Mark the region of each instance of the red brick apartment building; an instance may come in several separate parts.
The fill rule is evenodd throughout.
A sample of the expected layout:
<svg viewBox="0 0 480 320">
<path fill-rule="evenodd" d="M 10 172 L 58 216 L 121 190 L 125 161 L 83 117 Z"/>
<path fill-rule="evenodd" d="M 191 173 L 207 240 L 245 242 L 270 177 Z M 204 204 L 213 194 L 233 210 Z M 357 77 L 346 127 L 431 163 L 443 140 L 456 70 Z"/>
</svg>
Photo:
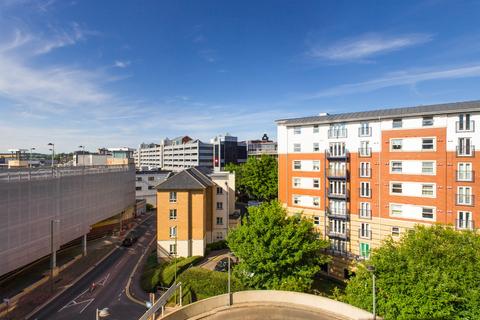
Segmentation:
<svg viewBox="0 0 480 320">
<path fill-rule="evenodd" d="M 310 117 L 278 120 L 279 199 L 291 214 L 300 212 L 311 219 L 325 238 L 330 240 L 333 261 L 327 269 L 330 274 L 338 278 L 348 277 L 348 270 L 354 260 L 368 259 L 372 248 L 376 247 L 388 236 L 396 237 L 417 224 L 450 224 L 459 230 L 476 228 L 475 222 L 479 221 L 480 178 L 475 175 L 480 172 L 480 154 L 474 146 L 480 146 L 480 101 L 454 103 L 338 114 L 322 114 Z"/>
</svg>

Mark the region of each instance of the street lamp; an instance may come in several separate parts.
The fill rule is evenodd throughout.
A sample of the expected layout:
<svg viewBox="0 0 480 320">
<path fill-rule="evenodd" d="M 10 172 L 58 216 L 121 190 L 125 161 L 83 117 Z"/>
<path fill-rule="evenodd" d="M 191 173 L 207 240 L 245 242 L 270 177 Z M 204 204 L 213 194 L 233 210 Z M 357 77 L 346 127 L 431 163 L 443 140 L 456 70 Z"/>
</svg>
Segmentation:
<svg viewBox="0 0 480 320">
<path fill-rule="evenodd" d="M 53 291 L 53 284 L 54 270 L 56 267 L 56 253 L 54 247 L 54 224 L 57 223 L 58 223 L 59 225 L 60 221 L 59 219 L 52 219 L 51 222 L 51 261 L 50 280 L 51 285 L 50 288 L 52 293 Z"/>
<path fill-rule="evenodd" d="M 54 157 L 55 151 L 55 147 L 54 143 L 48 143 L 48 146 L 51 146 L 51 149 L 50 149 L 52 152 L 52 161 L 51 166 L 53 169 L 54 163 Z"/>
<path fill-rule="evenodd" d="M 30 154 L 29 165 L 30 169 L 32 166 L 31 161 L 32 163 L 32 151 L 35 150 L 35 147 L 31 147 L 30 150 Z"/>
<path fill-rule="evenodd" d="M 229 251 L 228 256 L 228 306 L 231 306 L 232 304 L 231 286 L 231 255 Z"/>
<path fill-rule="evenodd" d="M 79 148 L 82 149 L 82 166 L 85 166 L 84 153 L 85 155 L 85 146 L 81 145 L 80 144 Z"/>
<path fill-rule="evenodd" d="M 178 229 L 178 225 L 176 225 L 175 228 L 175 253 L 174 251 L 175 257 L 175 272 L 174 276 L 175 294 L 175 306 L 177 302 L 177 293 L 176 289 L 177 283 L 177 247 Z M 180 299 L 182 299 L 181 296 Z"/>
<path fill-rule="evenodd" d="M 369 265 L 368 267 L 367 265 L 367 269 L 372 275 L 372 295 L 373 313 L 373 320 L 376 320 L 376 293 L 375 282 L 376 278 L 375 273 L 375 268 L 373 265 Z"/>
</svg>

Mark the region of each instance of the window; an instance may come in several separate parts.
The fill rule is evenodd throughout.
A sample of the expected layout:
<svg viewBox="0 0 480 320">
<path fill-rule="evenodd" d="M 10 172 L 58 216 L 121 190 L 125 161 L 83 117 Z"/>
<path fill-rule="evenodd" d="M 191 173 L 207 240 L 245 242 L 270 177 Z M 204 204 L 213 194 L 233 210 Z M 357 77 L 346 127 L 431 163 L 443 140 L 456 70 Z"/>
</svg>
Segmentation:
<svg viewBox="0 0 480 320">
<path fill-rule="evenodd" d="M 423 138 L 422 141 L 422 150 L 434 150 L 435 148 L 435 139 L 433 138 Z"/>
<path fill-rule="evenodd" d="M 216 190 L 216 194 L 219 195 L 223 194 L 223 188 L 219 187 L 217 187 Z"/>
<path fill-rule="evenodd" d="M 223 208 L 223 202 L 217 202 L 216 205 L 217 210 L 222 210 Z"/>
<path fill-rule="evenodd" d="M 294 188 L 300 188 L 301 184 L 301 179 L 299 178 L 293 178 L 293 184 Z"/>
<path fill-rule="evenodd" d="M 141 182 L 142 181 L 142 177 L 138 177 L 137 176 L 136 181 Z"/>
<path fill-rule="evenodd" d="M 362 202 L 360 203 L 359 214 L 361 218 L 365 218 L 370 219 L 371 217 L 371 206 L 369 202 Z"/>
<path fill-rule="evenodd" d="M 362 238 L 366 238 L 370 239 L 371 237 L 370 225 L 367 223 L 361 223 L 360 234 L 358 235 Z"/>
<path fill-rule="evenodd" d="M 329 146 L 329 150 L 328 152 L 330 156 L 337 157 L 345 157 L 347 149 L 346 151 L 345 143 L 341 142 L 343 143 L 330 143 Z"/>
<path fill-rule="evenodd" d="M 176 255 L 177 251 L 176 248 L 176 244 L 170 244 L 169 247 L 169 253 L 172 255 Z"/>
<path fill-rule="evenodd" d="M 294 152 L 301 152 L 301 144 L 299 143 L 295 143 L 294 146 Z"/>
<path fill-rule="evenodd" d="M 316 178 L 314 178 L 313 181 L 313 188 L 315 189 L 319 189 L 320 187 L 320 180 Z"/>
<path fill-rule="evenodd" d="M 395 226 L 391 228 L 391 235 L 394 236 L 399 236 L 400 234 L 400 228 L 396 226 Z"/>
<path fill-rule="evenodd" d="M 148 176 L 148 181 L 154 181 L 155 179 L 155 177 L 154 176 L 150 176 L 149 178 Z"/>
<path fill-rule="evenodd" d="M 423 117 L 422 122 L 422 126 L 426 127 L 427 126 L 433 126 L 434 122 L 433 117 L 429 116 L 430 117 Z"/>
<path fill-rule="evenodd" d="M 434 162 L 432 161 L 423 161 L 422 164 L 422 173 L 425 174 L 433 174 L 434 172 Z"/>
<path fill-rule="evenodd" d="M 474 150 L 473 146 L 471 142 L 471 138 L 459 138 L 458 142 L 457 151 L 457 155 L 462 156 L 472 156 L 473 154 L 473 150 Z"/>
<path fill-rule="evenodd" d="M 148 190 L 153 190 L 156 188 L 153 186 L 148 186 Z"/>
<path fill-rule="evenodd" d="M 391 150 L 394 151 L 398 151 L 402 150 L 402 139 L 391 139 Z"/>
<path fill-rule="evenodd" d="M 471 119 L 471 115 L 469 114 L 460 114 L 459 117 L 459 119 L 456 124 L 457 132 L 474 131 L 474 124 L 472 120 Z"/>
<path fill-rule="evenodd" d="M 360 243 L 360 256 L 365 259 L 368 259 L 370 256 L 370 244 L 366 243 Z"/>
<path fill-rule="evenodd" d="M 460 181 L 473 181 L 473 174 L 472 167 L 472 163 L 467 163 L 463 162 L 465 163 L 458 163 L 457 180 Z"/>
<path fill-rule="evenodd" d="M 177 227 L 175 226 L 176 227 L 171 227 L 169 228 L 169 232 L 170 238 L 175 238 L 177 235 Z"/>
<path fill-rule="evenodd" d="M 142 189 L 142 187 L 141 186 L 137 186 L 136 189 L 136 191 L 141 191 Z"/>
<path fill-rule="evenodd" d="M 398 216 L 403 214 L 403 210 L 402 205 L 394 204 L 390 204 L 390 215 L 394 216 Z"/>
<path fill-rule="evenodd" d="M 320 148 L 319 147 L 319 143 L 313 143 L 313 151 L 315 152 L 319 152 Z"/>
<path fill-rule="evenodd" d="M 293 203 L 296 205 L 300 205 L 301 201 L 300 200 L 300 196 L 293 196 Z"/>
<path fill-rule="evenodd" d="M 432 208 L 427 207 L 423 207 L 422 210 L 422 218 L 427 219 L 434 219 L 434 209 Z"/>
<path fill-rule="evenodd" d="M 170 209 L 169 212 L 169 220 L 176 220 L 177 218 L 177 209 Z"/>
<path fill-rule="evenodd" d="M 392 124 L 392 128 L 402 128 L 402 119 L 393 119 Z"/>
<path fill-rule="evenodd" d="M 360 185 L 360 197 L 370 197 L 371 195 L 370 182 L 361 182 Z"/>
<path fill-rule="evenodd" d="M 315 207 L 319 207 L 320 205 L 320 198 L 318 197 L 313 197 L 313 201 L 312 199 L 313 205 Z"/>
<path fill-rule="evenodd" d="M 347 130 L 345 124 L 339 123 L 330 125 L 328 133 L 328 137 L 331 138 L 346 138 L 347 136 Z"/>
<path fill-rule="evenodd" d="M 371 129 L 368 122 L 364 122 L 360 124 L 359 131 L 359 137 L 371 136 Z"/>
<path fill-rule="evenodd" d="M 217 232 L 216 235 L 216 239 L 219 240 L 223 240 L 224 236 L 223 238 L 223 233 L 221 232 Z"/>
<path fill-rule="evenodd" d="M 370 162 L 361 162 L 360 165 L 360 177 L 370 177 L 371 175 L 371 167 Z"/>
<path fill-rule="evenodd" d="M 459 186 L 457 190 L 457 204 L 460 205 L 472 205 L 473 203 L 472 187 L 463 186 Z"/>
<path fill-rule="evenodd" d="M 216 220 L 216 224 L 219 225 L 223 225 L 223 217 L 217 217 Z"/>
<path fill-rule="evenodd" d="M 294 160 L 293 163 L 293 169 L 296 170 L 301 170 L 301 161 L 299 160 Z"/>
<path fill-rule="evenodd" d="M 391 173 L 402 173 L 403 168 L 403 164 L 402 161 L 392 161 L 391 164 Z"/>
<path fill-rule="evenodd" d="M 369 146 L 369 142 L 367 141 L 361 141 L 360 144 L 359 155 L 363 157 L 370 157 L 371 155 L 371 148 Z"/>
<path fill-rule="evenodd" d="M 315 159 L 312 163 L 312 170 L 315 171 L 320 171 L 320 161 L 316 160 Z"/>
<path fill-rule="evenodd" d="M 296 135 L 301 134 L 301 127 L 297 126 L 298 127 L 294 127 L 294 134 Z"/>
<path fill-rule="evenodd" d="M 314 125 L 313 128 L 313 133 L 318 133 L 319 131 L 319 126 L 318 125 Z"/>
<path fill-rule="evenodd" d="M 391 193 L 400 194 L 402 194 L 402 183 L 392 183 L 391 186 Z"/>
<path fill-rule="evenodd" d="M 434 185 L 430 184 L 422 184 L 422 196 L 434 196 Z"/>
<path fill-rule="evenodd" d="M 177 192 L 170 192 L 169 195 L 169 202 L 172 203 L 176 203 L 177 201 Z"/>
<path fill-rule="evenodd" d="M 314 216 L 314 225 L 318 225 L 316 226 L 320 225 L 320 217 L 318 216 Z"/>
<path fill-rule="evenodd" d="M 456 225 L 458 229 L 473 229 L 474 225 L 473 224 L 472 216 L 472 212 L 466 211 L 458 211 L 457 214 L 457 221 Z"/>
</svg>

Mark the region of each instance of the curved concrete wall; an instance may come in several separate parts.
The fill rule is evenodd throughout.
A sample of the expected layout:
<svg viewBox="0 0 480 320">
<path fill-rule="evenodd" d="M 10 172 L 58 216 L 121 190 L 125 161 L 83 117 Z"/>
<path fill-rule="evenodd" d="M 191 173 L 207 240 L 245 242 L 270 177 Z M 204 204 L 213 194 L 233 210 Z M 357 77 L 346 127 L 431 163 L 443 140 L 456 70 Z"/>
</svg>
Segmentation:
<svg viewBox="0 0 480 320">
<path fill-rule="evenodd" d="M 244 306 L 250 314 L 255 313 L 255 306 L 275 306 L 310 311 L 326 318 L 352 320 L 366 320 L 373 319 L 373 314 L 350 305 L 327 298 L 309 294 L 286 291 L 264 290 L 256 290 L 252 291 L 244 291 L 233 293 L 232 296 L 233 308 L 238 308 Z M 218 312 L 223 312 L 228 311 L 228 294 L 224 294 L 193 303 L 181 308 L 174 312 L 169 314 L 162 318 L 167 320 L 183 320 L 195 317 L 197 319 L 208 318 Z M 257 314 L 258 319 L 262 318 L 262 314 Z"/>
</svg>

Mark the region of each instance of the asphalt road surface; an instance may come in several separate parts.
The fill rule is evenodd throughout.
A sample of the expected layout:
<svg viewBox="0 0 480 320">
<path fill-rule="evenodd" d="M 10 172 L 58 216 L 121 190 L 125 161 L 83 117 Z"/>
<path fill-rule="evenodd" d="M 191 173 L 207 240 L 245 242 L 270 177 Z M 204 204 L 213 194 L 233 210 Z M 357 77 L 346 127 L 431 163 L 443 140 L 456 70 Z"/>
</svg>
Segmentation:
<svg viewBox="0 0 480 320">
<path fill-rule="evenodd" d="M 125 320 L 138 319 L 148 309 L 130 300 L 125 293 L 125 286 L 136 263 L 137 263 L 148 244 L 155 235 L 155 215 L 153 214 L 147 220 L 136 228 L 140 237 L 136 243 L 130 247 L 118 247 L 111 255 L 73 286 L 69 288 L 60 296 L 30 318 L 39 320 L 48 319 L 85 319 L 91 320 L 95 319 L 96 308 L 101 309 L 108 308 L 110 315 L 101 319 L 116 320 Z M 93 291 L 91 290 L 93 282 L 95 285 Z"/>
</svg>

